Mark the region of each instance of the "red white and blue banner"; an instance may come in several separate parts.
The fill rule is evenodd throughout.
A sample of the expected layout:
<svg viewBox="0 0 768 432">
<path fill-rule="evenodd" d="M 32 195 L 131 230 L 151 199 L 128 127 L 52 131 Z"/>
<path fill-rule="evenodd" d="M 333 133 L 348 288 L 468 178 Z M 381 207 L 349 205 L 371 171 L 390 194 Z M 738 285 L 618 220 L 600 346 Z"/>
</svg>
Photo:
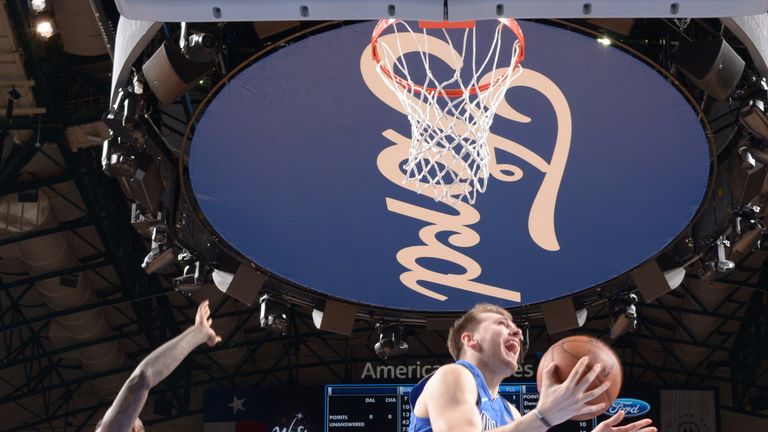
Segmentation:
<svg viewBox="0 0 768 432">
<path fill-rule="evenodd" d="M 216 389 L 204 391 L 204 432 L 267 432 L 267 410 L 266 403 L 263 393 L 259 390 L 230 390 Z"/>
<path fill-rule="evenodd" d="M 306 432 L 319 431 L 321 427 L 315 427 L 311 421 L 321 419 L 322 393 L 312 388 L 286 389 L 216 389 L 206 390 L 204 394 L 204 432 Z"/>
</svg>

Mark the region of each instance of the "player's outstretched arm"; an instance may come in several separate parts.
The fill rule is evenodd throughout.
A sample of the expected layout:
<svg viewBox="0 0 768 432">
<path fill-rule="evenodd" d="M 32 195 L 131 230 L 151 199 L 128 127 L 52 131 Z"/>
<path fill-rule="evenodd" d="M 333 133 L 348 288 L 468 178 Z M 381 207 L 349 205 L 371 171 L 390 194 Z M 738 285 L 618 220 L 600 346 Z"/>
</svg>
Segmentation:
<svg viewBox="0 0 768 432">
<path fill-rule="evenodd" d="M 122 387 L 115 400 L 106 413 L 97 432 L 126 431 L 131 430 L 146 401 L 150 389 L 167 377 L 195 347 L 203 343 L 213 346 L 221 340 L 211 326 L 212 322 L 208 300 L 204 300 L 199 306 L 196 315 L 195 324 L 178 336 L 162 345 L 147 356 L 137 367 Z"/>
<path fill-rule="evenodd" d="M 622 421 L 624 417 L 624 412 L 620 410 L 617 414 L 599 424 L 592 432 L 657 432 L 657 428 L 650 426 L 652 422 L 650 419 L 645 419 L 623 426 L 615 426 Z"/>
</svg>

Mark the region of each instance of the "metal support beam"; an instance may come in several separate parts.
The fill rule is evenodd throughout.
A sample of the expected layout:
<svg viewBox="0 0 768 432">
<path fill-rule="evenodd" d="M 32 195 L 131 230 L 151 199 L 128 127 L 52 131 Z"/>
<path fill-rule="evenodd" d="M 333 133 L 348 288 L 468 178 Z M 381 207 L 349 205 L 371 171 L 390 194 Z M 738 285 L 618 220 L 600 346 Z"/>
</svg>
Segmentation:
<svg viewBox="0 0 768 432">
<path fill-rule="evenodd" d="M 33 276 L 7 283 L 0 283 L 0 289 L 9 289 L 34 283 L 44 280 L 81 272 L 108 266 L 114 264 L 106 259 L 91 263 L 83 264 Z M 0 332 L 4 331 L 1 327 Z"/>
<path fill-rule="evenodd" d="M 155 297 L 166 295 L 175 291 L 167 289 L 148 296 L 141 296 L 133 298 L 121 298 L 101 301 L 61 311 L 54 312 L 35 317 L 29 318 L 21 322 L 16 322 L 0 327 L 0 333 L 37 323 L 48 321 L 56 318 L 89 310 L 102 308 L 120 304 L 126 304 L 136 301 L 140 301 Z"/>
<path fill-rule="evenodd" d="M 52 234 L 75 230 L 89 226 L 93 223 L 88 216 L 85 216 L 66 222 L 61 223 L 53 227 L 45 229 L 31 231 L 9 237 L 8 238 L 0 239 L 0 246 L 17 243 L 31 239 L 37 238 Z"/>
</svg>

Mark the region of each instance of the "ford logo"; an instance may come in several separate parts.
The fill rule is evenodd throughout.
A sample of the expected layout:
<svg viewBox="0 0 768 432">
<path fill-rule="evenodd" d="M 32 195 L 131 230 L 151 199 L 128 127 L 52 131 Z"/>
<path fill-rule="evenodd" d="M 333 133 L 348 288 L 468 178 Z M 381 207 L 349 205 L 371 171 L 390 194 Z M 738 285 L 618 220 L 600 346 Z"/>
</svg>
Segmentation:
<svg viewBox="0 0 768 432">
<path fill-rule="evenodd" d="M 616 399 L 606 412 L 609 415 L 615 415 L 620 411 L 624 411 L 626 417 L 635 417 L 644 415 L 650 411 L 650 404 L 642 400 L 627 398 L 619 398 L 621 399 Z"/>
<path fill-rule="evenodd" d="M 447 312 L 465 310 L 484 300 L 514 307 L 552 300 L 612 280 L 657 254 L 689 224 L 707 193 L 711 159 L 707 137 L 696 111 L 666 77 L 622 50 L 597 43 L 593 37 L 536 22 L 521 22 L 527 42 L 522 74 L 510 84 L 487 137 L 491 155 L 487 190 L 474 205 L 439 203 L 413 182 L 404 182 L 412 131 L 407 112 L 379 75 L 369 49 L 374 22 L 350 24 L 291 43 L 243 69 L 216 95 L 201 117 L 190 148 L 189 178 L 198 206 L 217 236 L 262 268 L 292 284 L 352 302 L 404 310 Z M 435 49 L 432 64 L 451 74 L 452 51 Z M 477 22 L 477 37 L 490 46 L 497 25 L 490 21 Z"/>
</svg>

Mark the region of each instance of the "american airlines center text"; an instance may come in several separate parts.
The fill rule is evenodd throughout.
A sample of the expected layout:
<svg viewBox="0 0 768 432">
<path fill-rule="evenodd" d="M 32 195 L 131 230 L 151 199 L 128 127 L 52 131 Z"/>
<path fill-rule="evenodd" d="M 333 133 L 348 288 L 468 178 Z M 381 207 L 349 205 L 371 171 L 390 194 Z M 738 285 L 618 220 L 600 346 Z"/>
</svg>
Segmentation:
<svg viewBox="0 0 768 432">
<path fill-rule="evenodd" d="M 392 379 L 404 379 L 417 380 L 422 378 L 437 370 L 442 364 L 424 364 L 423 366 L 419 360 L 415 364 L 407 365 L 375 365 L 370 362 L 366 362 L 361 375 L 361 379 L 385 380 Z M 523 364 L 511 377 L 520 378 L 529 378 L 534 376 L 536 370 L 534 364 Z"/>
</svg>

